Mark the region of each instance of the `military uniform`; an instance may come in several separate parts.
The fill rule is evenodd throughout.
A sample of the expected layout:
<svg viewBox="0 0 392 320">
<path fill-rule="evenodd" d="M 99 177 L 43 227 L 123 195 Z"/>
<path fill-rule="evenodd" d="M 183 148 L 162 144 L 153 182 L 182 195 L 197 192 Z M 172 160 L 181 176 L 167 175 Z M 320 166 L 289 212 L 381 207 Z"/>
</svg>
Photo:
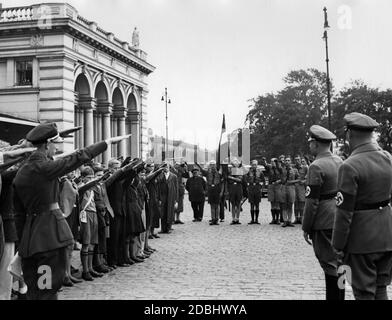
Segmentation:
<svg viewBox="0 0 392 320">
<path fill-rule="evenodd" d="M 204 170 L 200 168 L 203 176 L 205 176 L 207 181 L 207 192 L 208 202 L 211 208 L 211 225 L 218 225 L 219 215 L 219 209 L 223 190 L 224 186 L 224 180 L 221 174 L 216 169 L 209 168 L 208 170 Z M 214 160 L 209 163 L 212 164 L 217 164 Z"/>
<path fill-rule="evenodd" d="M 280 212 L 280 199 L 281 194 L 280 189 L 281 189 L 280 178 L 280 174 L 278 168 L 272 165 L 265 164 L 266 172 L 268 176 L 268 200 L 271 204 L 271 210 L 272 220 L 270 224 L 280 224 L 279 220 Z M 270 160 L 275 162 L 275 159 Z"/>
<path fill-rule="evenodd" d="M 176 172 L 175 173 L 177 177 L 178 185 L 178 192 L 179 194 L 177 207 L 175 210 L 175 214 L 176 218 L 174 222 L 174 224 L 183 224 L 179 217 L 180 217 L 180 213 L 183 212 L 183 203 L 185 192 L 185 186 L 183 178 L 184 179 L 189 178 L 189 174 L 186 165 L 176 165 L 175 168 Z"/>
<path fill-rule="evenodd" d="M 344 300 L 344 290 L 339 290 L 337 285 L 338 279 L 337 269 L 338 267 L 338 260 L 331 244 L 332 233 L 334 217 L 336 210 L 335 198 L 337 191 L 337 176 L 338 170 L 343 161 L 338 156 L 334 155 L 329 151 L 319 151 L 315 159 L 309 167 L 307 179 L 306 196 L 302 228 L 311 238 L 315 254 L 325 274 L 326 290 L 326 300 Z M 328 144 L 337 137 L 329 130 L 317 125 L 313 125 L 310 129 L 311 136 L 310 141 L 317 141 L 324 144 Z"/>
<path fill-rule="evenodd" d="M 369 117 L 359 113 L 352 113 L 345 116 L 346 127 L 350 134 L 350 144 L 353 136 L 357 135 L 356 145 L 352 147 L 352 153 L 339 169 L 338 178 L 337 211 L 334 224 L 332 243 L 337 250 L 344 252 L 344 261 L 351 269 L 353 291 L 356 299 L 387 299 L 386 287 L 391 283 L 392 257 L 392 212 L 390 204 L 390 199 L 392 191 L 392 158 L 390 154 L 371 141 L 371 133 L 379 124 Z M 367 131 L 369 135 L 363 135 Z"/>
<path fill-rule="evenodd" d="M 61 159 L 53 161 L 43 152 L 39 150 L 35 151 L 17 173 L 14 181 L 15 191 L 15 206 L 20 243 L 19 248 L 19 254 L 22 258 L 22 268 L 25 281 L 28 287 L 27 299 L 57 299 L 57 291 L 61 288 L 65 274 L 66 252 L 66 247 L 74 243 L 72 233 L 57 202 L 59 190 L 59 178 L 95 157 L 106 150 L 108 145 L 104 142 L 100 142 L 81 150 Z M 55 123 L 38 125 L 27 134 L 27 139 L 36 145 L 50 141 L 57 142 L 58 132 Z M 39 288 L 39 279 L 42 274 L 40 266 L 50 266 L 52 288 Z"/>
<path fill-rule="evenodd" d="M 291 181 L 298 179 L 299 175 L 298 170 L 295 168 L 285 166 L 281 168 L 281 173 L 280 177 L 281 183 L 281 209 L 283 209 L 283 217 L 284 223 L 281 227 L 289 226 L 293 226 L 292 221 L 292 216 L 293 204 L 295 200 L 295 185 Z"/>
<path fill-rule="evenodd" d="M 251 205 L 251 222 L 248 224 L 259 224 L 258 220 L 259 212 L 259 206 L 262 196 L 262 186 L 264 185 L 265 181 L 264 175 L 262 171 L 256 168 L 250 168 L 248 173 L 245 176 L 245 180 L 247 187 L 248 200 Z M 257 166 L 257 162 L 256 163 Z"/>
<path fill-rule="evenodd" d="M 304 207 L 305 199 L 305 191 L 306 187 L 305 182 L 308 170 L 308 167 L 305 165 L 299 165 L 295 167 L 298 171 L 299 175 L 299 179 L 300 181 L 295 184 L 295 200 L 294 205 L 295 219 L 295 223 L 301 223 L 302 219 L 302 215 Z"/>
<path fill-rule="evenodd" d="M 243 174 L 243 167 L 236 167 L 232 166 L 229 171 L 229 175 L 227 180 L 228 186 L 229 200 L 231 204 L 232 216 L 232 220 L 231 224 L 241 224 L 239 221 L 241 201 L 242 201 L 244 194 L 244 190 L 245 184 Z"/>
</svg>

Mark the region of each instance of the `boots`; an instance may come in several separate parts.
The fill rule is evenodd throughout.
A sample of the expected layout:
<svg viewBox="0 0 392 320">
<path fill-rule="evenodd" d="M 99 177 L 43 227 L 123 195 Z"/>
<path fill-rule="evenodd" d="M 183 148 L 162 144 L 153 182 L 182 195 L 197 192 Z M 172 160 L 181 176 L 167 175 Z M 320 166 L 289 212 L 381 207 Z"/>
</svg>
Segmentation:
<svg viewBox="0 0 392 320">
<path fill-rule="evenodd" d="M 98 272 L 93 269 L 93 263 L 94 251 L 89 251 L 88 254 L 88 262 L 89 272 L 91 276 L 95 278 L 104 276 L 103 275 L 103 274 Z"/>
<path fill-rule="evenodd" d="M 258 221 L 259 213 L 259 209 L 258 209 L 256 210 L 255 211 L 255 218 L 254 223 L 256 224 L 260 224 Z"/>
<path fill-rule="evenodd" d="M 89 256 L 88 252 L 81 251 L 80 253 L 81 257 L 82 267 L 83 268 L 82 275 L 82 279 L 84 279 L 86 281 L 92 281 L 94 280 L 92 276 L 89 271 L 88 264 L 88 260 Z"/>
<path fill-rule="evenodd" d="M 254 224 L 255 222 L 255 210 L 251 210 L 250 213 L 251 211 L 251 222 L 247 223 L 250 224 Z"/>
<path fill-rule="evenodd" d="M 279 211 L 280 223 L 284 223 L 285 222 L 283 216 L 283 211 L 281 208 Z"/>
<path fill-rule="evenodd" d="M 281 210 L 279 209 L 275 209 L 276 224 L 280 225 L 280 223 L 284 222 L 283 219 L 281 212 Z"/>
<path fill-rule="evenodd" d="M 276 216 L 276 211 L 275 209 L 271 209 L 271 211 L 272 221 L 268 224 L 276 224 L 276 219 L 275 214 Z"/>
<path fill-rule="evenodd" d="M 345 289 L 339 289 L 338 284 L 338 279 L 340 279 L 336 276 L 330 276 L 332 275 L 325 274 L 326 292 L 326 300 L 329 301 L 327 300 L 343 301 L 345 297 Z"/>
<path fill-rule="evenodd" d="M 294 224 L 301 224 L 300 213 L 300 211 L 299 210 L 295 210 L 295 219 Z"/>
</svg>

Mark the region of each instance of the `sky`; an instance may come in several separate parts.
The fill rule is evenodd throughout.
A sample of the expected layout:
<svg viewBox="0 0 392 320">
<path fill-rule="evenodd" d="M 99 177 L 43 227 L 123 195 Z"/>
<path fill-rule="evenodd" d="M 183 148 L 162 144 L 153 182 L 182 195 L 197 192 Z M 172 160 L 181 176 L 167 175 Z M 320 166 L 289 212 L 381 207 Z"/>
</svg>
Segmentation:
<svg viewBox="0 0 392 320">
<path fill-rule="evenodd" d="M 169 138 L 182 139 L 190 143 L 199 143 L 200 147 L 215 149 L 218 143 L 223 114 L 225 112 L 227 131 L 243 127 L 252 99 L 269 92 L 275 92 L 283 88 L 283 77 L 292 70 L 314 68 L 325 71 L 325 43 L 322 38 L 324 22 L 323 6 L 327 6 L 329 24 L 328 37 L 331 78 L 336 88 L 340 89 L 355 79 L 361 79 L 370 85 L 381 88 L 392 88 L 392 43 L 391 39 L 392 21 L 390 14 L 392 10 L 392 1 L 384 0 L 226 0 L 68 0 L 85 19 L 96 21 L 101 28 L 114 33 L 117 38 L 130 43 L 134 26 L 139 30 L 140 48 L 148 54 L 148 62 L 157 68 L 147 79 L 149 90 L 147 101 L 148 109 L 148 126 L 156 134 L 165 135 L 165 104 L 161 100 L 166 86 L 171 103 L 168 107 Z M 0 0 L 4 7 L 27 5 L 46 1 L 14 0 Z"/>
</svg>

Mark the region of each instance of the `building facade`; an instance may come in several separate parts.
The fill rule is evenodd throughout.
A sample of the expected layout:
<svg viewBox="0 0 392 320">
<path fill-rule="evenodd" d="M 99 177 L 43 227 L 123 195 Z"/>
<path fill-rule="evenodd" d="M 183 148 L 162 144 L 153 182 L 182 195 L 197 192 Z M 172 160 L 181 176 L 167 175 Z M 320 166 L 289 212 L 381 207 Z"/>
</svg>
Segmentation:
<svg viewBox="0 0 392 320">
<path fill-rule="evenodd" d="M 66 129 L 75 126 L 83 126 L 82 130 L 72 138 L 66 139 L 62 147 L 63 152 L 67 152 L 113 136 L 131 133 L 131 139 L 115 145 L 98 159 L 105 163 L 111 158 L 123 156 L 141 157 L 147 154 L 148 143 L 147 132 L 147 112 L 146 97 L 148 93 L 146 78 L 156 68 L 147 62 L 147 54 L 139 48 L 138 34 L 134 32 L 131 44 L 116 38 L 113 33 L 101 29 L 96 23 L 80 16 L 75 8 L 65 3 L 52 3 L 13 8 L 0 8 L 0 113 L 31 122 L 56 122 L 60 129 Z"/>
<path fill-rule="evenodd" d="M 160 163 L 165 160 L 172 162 L 179 162 L 183 160 L 190 164 L 194 164 L 196 162 L 200 164 L 206 164 L 210 161 L 216 159 L 216 151 L 211 151 L 198 145 L 185 142 L 181 140 L 168 140 L 168 156 L 165 155 L 165 148 L 166 138 L 156 135 L 154 136 L 149 136 L 149 150 L 148 157 L 153 159 L 155 163 Z"/>
</svg>

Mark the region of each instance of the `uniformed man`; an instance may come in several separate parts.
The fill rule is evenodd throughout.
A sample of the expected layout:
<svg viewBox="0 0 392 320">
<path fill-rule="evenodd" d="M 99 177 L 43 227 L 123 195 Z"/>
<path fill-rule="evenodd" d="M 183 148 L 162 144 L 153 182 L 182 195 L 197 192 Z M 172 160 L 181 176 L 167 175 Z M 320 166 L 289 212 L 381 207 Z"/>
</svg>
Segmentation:
<svg viewBox="0 0 392 320">
<path fill-rule="evenodd" d="M 268 200 L 271 206 L 271 212 L 272 220 L 269 224 L 280 224 L 279 218 L 280 216 L 280 187 L 281 189 L 280 180 L 280 175 L 279 171 L 277 167 L 278 159 L 272 157 L 270 165 L 264 159 L 262 163 L 266 170 L 266 174 L 268 178 Z"/>
<path fill-rule="evenodd" d="M 239 220 L 240 213 L 241 209 L 241 203 L 244 195 L 243 192 L 244 188 L 243 173 L 243 169 L 240 165 L 239 159 L 234 158 L 231 163 L 233 165 L 229 169 L 229 173 L 227 181 L 228 183 L 229 200 L 231 205 L 232 215 L 232 220 L 231 225 L 241 224 Z"/>
<path fill-rule="evenodd" d="M 37 149 L 20 169 L 17 174 L 14 181 L 15 191 L 15 207 L 19 240 L 20 238 L 19 254 L 22 258 L 23 277 L 28 287 L 27 299 L 57 299 L 57 292 L 61 287 L 65 275 L 66 259 L 66 247 L 73 244 L 73 236 L 57 201 L 59 190 L 59 178 L 72 171 L 106 150 L 109 144 L 124 139 L 124 137 L 118 137 L 94 144 L 57 160 L 51 160 L 57 150 L 58 143 L 62 142 L 55 123 L 48 123 L 39 125 L 30 131 L 26 137 Z"/>
<path fill-rule="evenodd" d="M 180 159 L 180 163 L 176 163 L 173 169 L 175 170 L 173 170 L 177 177 L 178 186 L 178 190 L 179 196 L 177 209 L 176 207 L 175 212 L 175 217 L 174 224 L 183 224 L 185 223 L 180 220 L 180 213 L 184 211 L 183 204 L 184 197 L 185 193 L 185 182 L 188 177 L 189 179 L 189 174 L 187 164 L 184 159 Z"/>
<path fill-rule="evenodd" d="M 331 141 L 337 138 L 332 132 L 318 125 L 313 125 L 310 129 L 309 147 L 312 155 L 317 157 L 309 167 L 307 178 L 306 198 L 304 211 L 302 228 L 304 232 L 305 241 L 313 246 L 315 254 L 325 274 L 326 294 L 326 300 L 344 300 L 344 289 L 340 290 L 338 286 L 338 265 L 337 256 L 333 249 L 331 242 L 334 217 L 336 211 L 335 198 L 337 191 L 337 172 L 343 161 L 339 157 L 331 153 L 330 148 Z"/>
<path fill-rule="evenodd" d="M 204 170 L 197 162 L 196 164 L 202 173 L 206 178 L 207 182 L 207 188 L 208 202 L 211 208 L 211 220 L 210 225 L 219 225 L 218 221 L 219 219 L 219 206 L 221 199 L 223 195 L 224 185 L 224 180 L 222 176 L 217 169 L 215 160 L 211 160 L 209 164 L 208 170 Z"/>
<path fill-rule="evenodd" d="M 302 163 L 303 158 L 302 160 L 299 155 L 294 158 L 295 163 L 295 167 L 298 171 L 299 175 L 299 180 L 295 185 L 295 196 L 294 209 L 295 219 L 294 224 L 301 224 L 302 220 L 302 215 L 304 207 L 305 201 L 305 188 L 306 176 L 308 171 L 308 167 L 306 163 Z"/>
<path fill-rule="evenodd" d="M 284 219 L 284 210 L 285 212 L 284 204 L 282 201 L 282 200 L 284 197 L 285 192 L 285 188 L 282 182 L 283 181 L 280 176 L 278 184 L 279 187 L 278 190 L 278 198 L 280 199 L 279 206 L 279 222 L 284 224 L 285 220 Z M 282 154 L 282 155 L 279 156 L 279 160 L 276 163 L 276 165 L 280 173 L 281 172 L 282 174 L 282 170 L 285 166 L 285 160 L 286 156 Z"/>
<path fill-rule="evenodd" d="M 259 212 L 259 207 L 262 196 L 262 190 L 265 183 L 264 173 L 256 167 L 258 167 L 258 161 L 254 159 L 251 163 L 251 167 L 248 172 L 245 176 L 247 187 L 248 200 L 251 206 L 251 220 L 248 224 L 261 224 L 258 222 Z"/>
<path fill-rule="evenodd" d="M 292 222 L 293 206 L 295 199 L 295 185 L 298 181 L 299 175 L 298 170 L 292 166 L 291 162 L 291 158 L 287 155 L 284 165 L 281 169 L 281 179 L 282 186 L 281 190 L 282 194 L 281 203 L 281 208 L 283 211 L 283 216 L 284 222 L 282 227 L 293 227 L 294 225 Z"/>
<path fill-rule="evenodd" d="M 351 153 L 340 168 L 338 174 L 337 212 L 335 217 L 332 244 L 339 256 L 344 258 L 344 263 L 350 267 L 353 292 L 356 299 L 388 299 L 387 292 L 387 287 L 391 282 L 392 260 L 392 212 L 390 204 L 392 189 L 392 156 L 387 152 L 381 149 L 373 139 L 373 131 L 379 124 L 371 118 L 363 114 L 357 113 L 349 113 L 344 118 L 346 125 L 346 138 L 349 143 Z"/>
</svg>

